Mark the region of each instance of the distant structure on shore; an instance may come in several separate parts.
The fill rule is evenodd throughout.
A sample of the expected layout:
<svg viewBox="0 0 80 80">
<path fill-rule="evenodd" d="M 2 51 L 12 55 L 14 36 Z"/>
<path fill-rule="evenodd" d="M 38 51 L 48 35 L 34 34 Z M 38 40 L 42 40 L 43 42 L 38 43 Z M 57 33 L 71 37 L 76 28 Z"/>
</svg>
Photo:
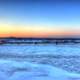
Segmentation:
<svg viewBox="0 0 80 80">
<path fill-rule="evenodd" d="M 57 44 L 65 44 L 72 43 L 77 44 L 75 43 L 80 43 L 80 38 L 18 38 L 12 37 L 9 37 L 5 38 L 0 38 L 0 44 L 54 44 L 52 43 Z"/>
</svg>

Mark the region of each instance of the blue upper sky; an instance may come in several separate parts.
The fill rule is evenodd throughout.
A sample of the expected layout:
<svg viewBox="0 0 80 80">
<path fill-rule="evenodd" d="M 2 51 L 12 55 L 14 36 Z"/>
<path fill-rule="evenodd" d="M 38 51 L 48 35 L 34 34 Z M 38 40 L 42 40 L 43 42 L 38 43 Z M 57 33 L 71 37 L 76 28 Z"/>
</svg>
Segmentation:
<svg viewBox="0 0 80 80">
<path fill-rule="evenodd" d="M 76 1 L 62 0 L 56 0 L 58 1 L 54 0 L 21 0 L 23 1 L 19 0 L 21 1 L 17 0 L 18 1 L 14 0 L 7 0 L 9 1 L 4 0 L 4 2 L 1 2 L 0 5 L 0 13 L 1 17 L 2 15 L 6 17 L 8 16 L 8 18 L 11 17 L 16 18 L 18 17 L 24 19 L 26 20 L 24 21 L 31 20 L 33 23 L 34 21 L 37 22 L 35 21 L 39 22 L 37 21 L 44 23 L 42 22 L 47 22 L 45 21 L 52 23 L 52 24 L 55 23 L 70 24 L 77 24 L 75 23 L 79 24 L 80 18 L 80 2 L 75 0 Z"/>
</svg>

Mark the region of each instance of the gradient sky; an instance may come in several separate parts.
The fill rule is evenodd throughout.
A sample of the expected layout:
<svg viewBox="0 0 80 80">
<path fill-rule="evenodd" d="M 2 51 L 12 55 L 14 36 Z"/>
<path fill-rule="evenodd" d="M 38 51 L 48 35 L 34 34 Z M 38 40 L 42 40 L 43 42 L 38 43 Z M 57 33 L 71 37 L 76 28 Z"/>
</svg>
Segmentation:
<svg viewBox="0 0 80 80">
<path fill-rule="evenodd" d="M 63 37 L 68 36 L 80 36 L 80 1 L 78 0 L 3 0 L 3 1 L 1 0 L 0 3 L 0 37 L 10 37 L 8 36 L 15 37 L 58 37 L 65 36 Z"/>
</svg>

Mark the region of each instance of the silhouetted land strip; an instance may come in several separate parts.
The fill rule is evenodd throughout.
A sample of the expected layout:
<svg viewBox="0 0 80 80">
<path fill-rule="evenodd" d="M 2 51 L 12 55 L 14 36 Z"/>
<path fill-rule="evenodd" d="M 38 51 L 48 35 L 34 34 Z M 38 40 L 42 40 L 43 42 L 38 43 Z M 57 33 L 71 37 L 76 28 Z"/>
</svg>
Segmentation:
<svg viewBox="0 0 80 80">
<path fill-rule="evenodd" d="M 52 44 L 53 43 L 57 44 L 61 44 L 72 43 L 76 43 L 74 44 L 79 43 L 80 43 L 80 38 L 20 38 L 12 37 L 8 37 L 6 38 L 0 38 L 0 44 Z"/>
</svg>

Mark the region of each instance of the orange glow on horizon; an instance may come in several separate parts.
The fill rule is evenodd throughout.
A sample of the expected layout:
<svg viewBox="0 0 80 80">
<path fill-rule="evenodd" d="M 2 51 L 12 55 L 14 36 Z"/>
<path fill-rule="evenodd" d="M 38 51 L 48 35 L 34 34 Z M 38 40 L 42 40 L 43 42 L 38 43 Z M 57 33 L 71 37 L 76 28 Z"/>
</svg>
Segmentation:
<svg viewBox="0 0 80 80">
<path fill-rule="evenodd" d="M 79 35 L 80 34 L 79 30 L 75 31 L 76 30 L 69 30 L 60 28 L 52 27 L 48 27 L 44 26 L 46 27 L 42 26 L 38 26 L 24 25 L 14 25 L 10 24 L 12 25 L 8 24 L 0 24 L 0 37 L 51 37 L 64 36 L 68 36 Z"/>
<path fill-rule="evenodd" d="M 75 34 L 73 33 L 75 32 L 38 32 L 32 31 L 34 32 L 28 31 L 24 32 L 26 31 L 22 32 L 16 32 L 4 33 L 0 33 L 0 37 L 51 37 L 64 36 L 69 36 L 70 35 L 71 36 Z M 76 33 L 75 33 L 76 36 L 78 34 Z"/>
</svg>

